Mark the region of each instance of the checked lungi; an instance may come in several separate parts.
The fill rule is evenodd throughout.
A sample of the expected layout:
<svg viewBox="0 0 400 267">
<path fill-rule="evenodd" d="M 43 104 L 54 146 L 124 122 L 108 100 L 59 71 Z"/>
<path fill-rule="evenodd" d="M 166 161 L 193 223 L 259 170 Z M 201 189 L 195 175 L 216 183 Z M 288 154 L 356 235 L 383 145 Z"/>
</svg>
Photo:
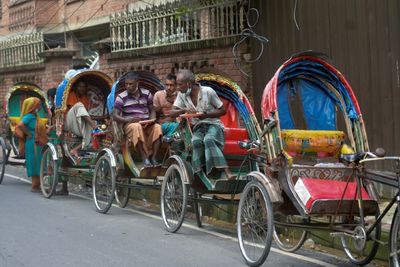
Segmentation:
<svg viewBox="0 0 400 267">
<path fill-rule="evenodd" d="M 225 140 L 224 131 L 223 127 L 217 124 L 200 123 L 194 127 L 193 131 L 192 142 L 193 147 L 192 164 L 193 169 L 195 173 L 199 172 L 205 165 L 206 175 L 210 174 L 213 169 L 219 169 L 228 168 L 227 163 L 224 156 L 223 151 Z"/>
</svg>

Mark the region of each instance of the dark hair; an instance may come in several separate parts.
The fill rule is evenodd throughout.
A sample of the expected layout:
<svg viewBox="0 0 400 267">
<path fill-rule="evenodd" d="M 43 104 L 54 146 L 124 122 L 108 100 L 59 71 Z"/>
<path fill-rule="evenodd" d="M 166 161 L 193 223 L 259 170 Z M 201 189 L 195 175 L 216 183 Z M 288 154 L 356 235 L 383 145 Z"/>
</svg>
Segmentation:
<svg viewBox="0 0 400 267">
<path fill-rule="evenodd" d="M 170 75 L 169 73 L 166 77 L 166 80 L 171 80 L 176 81 L 176 75 L 170 73 Z"/>
<path fill-rule="evenodd" d="M 47 93 L 47 97 L 54 97 L 56 94 L 56 88 L 51 88 L 49 89 L 48 89 Z"/>
<path fill-rule="evenodd" d="M 139 79 L 139 75 L 137 73 L 129 72 L 125 75 L 124 79 L 125 77 L 125 80 L 137 80 Z"/>
</svg>

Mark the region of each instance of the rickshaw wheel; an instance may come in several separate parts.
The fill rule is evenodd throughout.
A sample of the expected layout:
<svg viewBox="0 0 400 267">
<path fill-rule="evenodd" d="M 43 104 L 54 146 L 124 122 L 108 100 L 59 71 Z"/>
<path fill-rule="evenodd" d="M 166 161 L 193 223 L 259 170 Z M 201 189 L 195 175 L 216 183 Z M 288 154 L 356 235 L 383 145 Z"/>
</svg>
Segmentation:
<svg viewBox="0 0 400 267">
<path fill-rule="evenodd" d="M 390 235 L 389 249 L 390 261 L 390 266 L 393 267 L 399 267 L 400 265 L 400 261 L 399 257 L 400 251 L 400 215 L 398 212 L 398 207 L 397 207 L 393 217 L 391 226 Z"/>
<path fill-rule="evenodd" d="M 341 236 L 341 240 L 342 246 L 346 255 L 353 264 L 360 265 L 365 265 L 374 259 L 378 249 L 379 245 L 378 241 L 381 236 L 381 223 L 376 225 L 375 229 L 371 232 L 369 236 L 366 236 L 366 231 L 367 229 L 360 226 L 355 227 L 353 236 L 345 235 Z M 367 222 L 367 226 L 371 226 L 376 220 L 379 216 L 379 210 L 375 216 L 365 216 L 363 220 Z M 346 221 L 350 220 L 353 222 L 359 222 L 360 218 L 357 216 L 352 216 L 351 218 L 345 217 Z"/>
<path fill-rule="evenodd" d="M 50 148 L 46 148 L 43 153 L 40 165 L 40 183 L 41 191 L 44 197 L 49 198 L 51 198 L 53 194 L 54 194 L 56 190 L 56 186 L 58 182 L 57 171 L 57 163 L 53 158 L 52 152 Z"/>
<path fill-rule="evenodd" d="M 98 212 L 103 213 L 107 213 L 111 206 L 112 205 L 115 193 L 116 181 L 116 173 L 115 168 L 112 167 L 110 157 L 106 154 L 101 156 L 96 163 L 93 176 L 92 189 L 93 187 L 93 197 L 94 203 Z"/>
<path fill-rule="evenodd" d="M 124 182 L 117 186 L 115 192 L 115 198 L 117 203 L 119 207 L 124 208 L 126 207 L 128 203 L 130 198 L 131 190 L 130 188 L 125 186 L 126 185 L 130 185 L 131 181 L 130 177 L 125 179 Z"/>
<path fill-rule="evenodd" d="M 161 210 L 164 223 L 167 231 L 173 233 L 179 230 L 183 222 L 186 211 L 188 194 L 187 185 L 184 184 L 183 177 L 183 172 L 180 167 L 176 164 L 171 164 L 167 170 L 164 177 L 161 190 Z"/>
<path fill-rule="evenodd" d="M 282 250 L 288 252 L 294 252 L 301 248 L 306 240 L 308 231 L 292 226 L 294 227 L 280 225 L 280 223 L 290 224 L 291 223 L 295 223 L 304 219 L 299 216 L 291 215 L 285 215 L 281 213 L 277 212 L 274 215 L 274 228 L 273 237 L 278 247 Z"/>
<path fill-rule="evenodd" d="M 271 200 L 264 186 L 262 186 L 257 180 L 251 180 L 245 187 L 240 198 L 237 217 L 237 228 L 239 245 L 242 255 L 249 266 L 258 266 L 264 263 L 269 253 L 271 246 L 273 230 L 273 209 Z"/>
<path fill-rule="evenodd" d="M 0 146 L 1 144 L 0 151 L 0 165 L 1 163 L 0 169 L 1 173 L 0 174 L 0 185 L 2 182 L 4 177 L 6 162 L 7 164 L 7 151 L 5 142 L 3 138 L 1 136 L 0 138 Z"/>
</svg>

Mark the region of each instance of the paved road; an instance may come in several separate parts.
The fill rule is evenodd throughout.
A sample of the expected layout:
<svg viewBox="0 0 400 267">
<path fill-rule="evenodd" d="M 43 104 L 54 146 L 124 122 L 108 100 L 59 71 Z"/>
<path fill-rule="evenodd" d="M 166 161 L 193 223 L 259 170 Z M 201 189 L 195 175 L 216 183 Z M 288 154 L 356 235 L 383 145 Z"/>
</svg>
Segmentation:
<svg viewBox="0 0 400 267">
<path fill-rule="evenodd" d="M 43 198 L 40 194 L 30 192 L 30 184 L 16 178 L 25 178 L 24 169 L 7 166 L 6 175 L 0 189 L 0 267 L 71 266 L 99 267 L 104 266 L 217 266 L 245 266 L 234 235 L 228 235 L 217 232 L 210 226 L 199 230 L 195 227 L 190 225 L 185 226 L 176 234 L 169 234 L 164 230 L 159 215 L 140 211 L 131 207 L 126 209 L 121 209 L 113 207 L 107 215 L 96 213 L 92 202 L 83 196 L 72 195 L 63 197 L 59 196 L 48 199 Z M 274 248 L 263 266 L 351 266 L 346 261 L 312 251 L 300 250 L 299 254 L 285 254 Z"/>
</svg>

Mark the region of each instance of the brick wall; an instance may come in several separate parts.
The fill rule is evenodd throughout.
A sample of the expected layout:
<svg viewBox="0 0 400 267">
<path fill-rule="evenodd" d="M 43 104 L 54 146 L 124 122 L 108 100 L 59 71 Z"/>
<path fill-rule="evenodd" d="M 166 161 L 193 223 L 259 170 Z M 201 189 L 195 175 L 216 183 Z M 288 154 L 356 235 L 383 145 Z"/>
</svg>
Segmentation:
<svg viewBox="0 0 400 267">
<path fill-rule="evenodd" d="M 127 9 L 129 3 L 138 2 L 135 0 L 109 0 L 103 6 L 104 0 L 93 1 L 83 0 L 76 1 L 69 3 L 64 6 L 64 15 L 66 19 L 66 22 L 73 26 L 79 26 L 79 24 L 85 23 L 87 19 L 93 16 L 92 20 L 95 20 L 100 17 L 108 16 L 115 13 L 118 13 Z"/>
<path fill-rule="evenodd" d="M 157 54 L 140 54 L 128 56 L 124 54 L 117 56 L 108 53 L 100 55 L 100 66 L 101 70 L 108 74 L 112 79 L 116 80 L 122 74 L 131 70 L 149 70 L 155 73 L 162 81 L 168 73 L 176 73 L 179 68 L 188 68 L 195 72 L 201 72 L 202 70 L 209 69 L 215 72 L 229 77 L 238 84 L 247 95 L 252 99 L 251 86 L 250 80 L 244 75 L 240 71 L 235 64 L 232 54 L 232 46 L 223 46 L 225 47 L 197 49 L 189 51 L 181 52 Z M 249 53 L 249 46 L 244 46 L 239 54 Z"/>
</svg>

